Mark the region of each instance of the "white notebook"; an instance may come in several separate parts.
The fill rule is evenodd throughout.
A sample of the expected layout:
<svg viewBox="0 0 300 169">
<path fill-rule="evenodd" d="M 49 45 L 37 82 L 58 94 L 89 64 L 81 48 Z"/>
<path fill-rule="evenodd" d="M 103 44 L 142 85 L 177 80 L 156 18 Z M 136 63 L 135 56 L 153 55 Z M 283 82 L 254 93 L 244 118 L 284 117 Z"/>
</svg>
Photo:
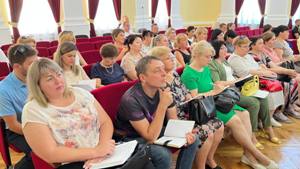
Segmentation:
<svg viewBox="0 0 300 169">
<path fill-rule="evenodd" d="M 164 145 L 177 148 L 181 148 L 183 146 L 187 143 L 186 138 L 186 134 L 192 131 L 195 123 L 195 121 L 179 120 L 169 120 L 164 133 L 164 136 L 160 138 L 154 142 L 155 144 Z"/>
<path fill-rule="evenodd" d="M 135 140 L 133 140 L 116 146 L 115 149 L 114 153 L 109 157 L 101 162 L 92 164 L 92 165 L 91 169 L 101 169 L 116 166 L 124 164 L 127 161 L 134 151 L 137 145 L 137 141 Z"/>
<path fill-rule="evenodd" d="M 92 90 L 96 89 L 96 79 L 91 79 L 93 80 L 82 80 L 80 81 L 76 84 L 72 84 L 73 87 L 79 87 L 88 91 L 92 91 Z"/>
</svg>

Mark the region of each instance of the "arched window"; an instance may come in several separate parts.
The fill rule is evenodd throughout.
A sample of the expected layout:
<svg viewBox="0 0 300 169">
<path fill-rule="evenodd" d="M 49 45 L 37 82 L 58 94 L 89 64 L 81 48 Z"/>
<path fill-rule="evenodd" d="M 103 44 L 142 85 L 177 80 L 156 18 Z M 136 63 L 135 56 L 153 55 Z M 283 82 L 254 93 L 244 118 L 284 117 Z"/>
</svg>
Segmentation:
<svg viewBox="0 0 300 169">
<path fill-rule="evenodd" d="M 48 40 L 55 39 L 55 37 L 57 33 L 57 25 L 54 19 L 51 9 L 47 0 L 24 0 L 22 9 L 18 25 L 20 35 L 28 35 L 32 36 L 37 40 Z"/>
<path fill-rule="evenodd" d="M 238 16 L 238 21 L 239 25 L 259 25 L 260 23 L 261 15 L 258 2 L 257 0 L 244 0 L 244 2 L 241 8 L 240 12 Z"/>
<path fill-rule="evenodd" d="M 97 11 L 94 23 L 95 23 L 95 28 L 98 33 L 96 34 L 99 34 L 109 32 L 114 29 L 118 27 L 119 23 L 116 17 L 114 8 L 112 0 L 100 0 L 99 2 Z"/>
</svg>

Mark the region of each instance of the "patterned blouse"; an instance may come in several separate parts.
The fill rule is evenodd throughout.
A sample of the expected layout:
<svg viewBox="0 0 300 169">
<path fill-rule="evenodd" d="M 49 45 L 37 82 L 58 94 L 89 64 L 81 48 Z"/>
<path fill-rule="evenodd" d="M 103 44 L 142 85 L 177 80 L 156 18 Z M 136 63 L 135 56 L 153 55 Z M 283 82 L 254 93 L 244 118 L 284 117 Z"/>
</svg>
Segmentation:
<svg viewBox="0 0 300 169">
<path fill-rule="evenodd" d="M 45 125 L 51 129 L 54 138 L 58 145 L 67 147 L 72 148 L 90 148 L 95 147 L 98 143 L 99 139 L 99 135 L 100 123 L 98 113 L 94 105 L 95 100 L 93 96 L 88 92 L 82 89 L 78 88 L 70 88 L 75 96 L 75 101 L 69 105 L 64 107 L 58 107 L 50 104 L 49 103 L 47 107 L 43 107 L 38 104 L 36 100 L 32 100 L 28 102 L 23 109 L 22 122 L 23 129 L 27 123 L 37 123 Z"/>
<path fill-rule="evenodd" d="M 185 86 L 182 82 L 181 83 L 180 77 L 177 72 L 173 72 L 174 78 L 170 85 L 170 89 L 172 93 L 174 102 L 175 102 L 177 111 L 177 115 L 179 119 L 187 119 L 187 115 L 184 110 L 185 110 L 186 106 L 185 105 L 181 106 L 180 107 L 180 103 L 186 101 L 186 95 L 191 93 L 189 91 Z"/>
</svg>

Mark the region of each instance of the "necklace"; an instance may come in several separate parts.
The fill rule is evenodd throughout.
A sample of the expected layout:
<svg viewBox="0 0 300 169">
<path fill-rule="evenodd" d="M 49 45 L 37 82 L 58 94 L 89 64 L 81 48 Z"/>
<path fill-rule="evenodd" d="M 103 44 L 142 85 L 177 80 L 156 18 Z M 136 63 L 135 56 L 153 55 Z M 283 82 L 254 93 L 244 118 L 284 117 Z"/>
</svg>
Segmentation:
<svg viewBox="0 0 300 169">
<path fill-rule="evenodd" d="M 114 70 L 114 64 L 110 67 L 108 67 L 104 65 L 101 63 L 102 67 L 104 67 L 107 73 L 109 74 L 113 74 Z M 111 70 L 108 69 L 111 68 Z"/>
</svg>

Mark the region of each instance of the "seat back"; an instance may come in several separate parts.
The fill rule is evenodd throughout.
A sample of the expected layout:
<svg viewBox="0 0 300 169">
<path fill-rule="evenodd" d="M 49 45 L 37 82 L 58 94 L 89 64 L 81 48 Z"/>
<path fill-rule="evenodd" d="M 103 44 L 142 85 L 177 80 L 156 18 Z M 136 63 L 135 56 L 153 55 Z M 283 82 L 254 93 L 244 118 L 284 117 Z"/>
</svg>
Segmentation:
<svg viewBox="0 0 300 169">
<path fill-rule="evenodd" d="M 183 74 L 184 67 L 180 67 L 176 69 L 176 71 L 181 77 L 182 72 Z"/>
<path fill-rule="evenodd" d="M 81 54 L 85 61 L 89 64 L 100 62 L 102 59 L 98 50 L 93 50 L 89 51 L 81 52 Z"/>
<path fill-rule="evenodd" d="M 48 41 L 38 41 L 36 44 L 37 48 L 42 47 L 47 48 L 51 47 L 51 43 Z"/>
<path fill-rule="evenodd" d="M 94 44 L 89 42 L 86 42 L 82 43 L 77 43 L 76 45 L 79 51 L 82 52 L 92 50 L 96 49 L 95 48 Z"/>
<path fill-rule="evenodd" d="M 90 74 L 91 76 L 91 72 L 92 66 L 95 64 L 89 64 L 84 66 L 83 67 L 83 68 L 86 74 L 91 78 L 91 77 Z"/>
<path fill-rule="evenodd" d="M 45 57 L 49 58 L 50 57 L 49 54 L 48 48 L 44 47 L 37 47 L 38 55 L 38 56 L 43 57 Z"/>
<path fill-rule="evenodd" d="M 31 155 L 32 159 L 35 169 L 55 169 L 55 168 L 51 166 L 51 165 L 40 158 L 33 152 L 31 152 Z"/>
<path fill-rule="evenodd" d="M 0 62 L 0 77 L 5 76 L 7 76 L 10 72 L 10 70 L 8 64 L 5 62 Z"/>
<path fill-rule="evenodd" d="M 137 82 L 135 81 L 131 81 L 129 82 L 125 82 L 115 83 L 110 85 L 104 86 L 100 88 L 96 89 L 91 92 L 94 96 L 96 100 L 100 103 L 106 112 L 110 117 L 113 123 L 115 121 L 117 113 L 120 103 L 122 97 L 125 92 Z"/>
<path fill-rule="evenodd" d="M 6 168 L 8 168 L 12 165 L 10 156 L 8 143 L 6 137 L 6 133 L 5 124 L 4 120 L 0 118 L 0 149 L 2 158 L 6 166 Z"/>
</svg>

